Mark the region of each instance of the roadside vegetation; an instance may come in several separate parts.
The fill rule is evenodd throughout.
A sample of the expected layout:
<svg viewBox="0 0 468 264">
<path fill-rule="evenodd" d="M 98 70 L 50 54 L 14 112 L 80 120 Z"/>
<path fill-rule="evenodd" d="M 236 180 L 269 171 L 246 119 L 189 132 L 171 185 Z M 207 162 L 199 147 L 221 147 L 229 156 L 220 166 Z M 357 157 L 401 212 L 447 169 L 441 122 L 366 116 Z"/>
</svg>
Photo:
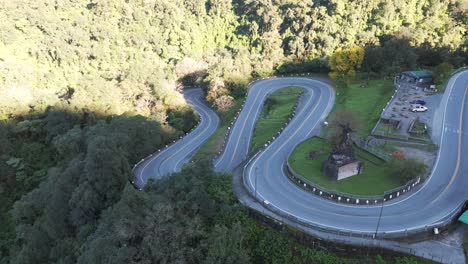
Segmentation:
<svg viewBox="0 0 468 264">
<path fill-rule="evenodd" d="M 176 138 L 179 133 L 173 127 L 162 126 L 158 122 L 139 115 L 100 116 L 90 112 L 83 114 L 70 113 L 59 109 L 51 109 L 42 115 L 24 116 L 21 122 L 0 123 L 0 173 L 1 177 L 0 188 L 1 197 L 0 232 L 0 263 L 46 263 L 77 259 L 78 255 L 74 252 L 84 244 L 84 238 L 92 235 L 105 211 L 119 202 L 125 188 L 131 188 L 129 182 L 132 178 L 131 168 L 137 161 L 153 152 L 155 148 L 161 147 Z M 190 115 L 177 122 L 183 127 L 190 129 L 190 124 L 197 119 Z"/>
<path fill-rule="evenodd" d="M 3 212 L 10 212 L 0 214 L 0 263 L 98 263 L 102 262 L 131 263 L 140 258 L 152 263 L 177 261 L 196 263 L 250 263 L 260 261 L 270 263 L 359 263 L 358 256 L 346 257 L 302 245 L 286 233 L 261 224 L 250 217 L 246 208 L 239 203 L 232 191 L 231 175 L 214 173 L 207 162 L 199 162 L 179 173 L 156 182 L 152 181 L 140 192 L 130 184 L 132 164 L 152 151 L 152 146 L 160 146 L 170 139 L 156 122 L 140 116 L 125 116 L 103 117 L 92 115 L 83 116 L 59 111 L 51 111 L 39 116 L 32 116 L 21 122 L 6 124 L 0 123 L 1 160 L 0 171 L 2 175 L 0 205 Z M 388 262 L 417 263 L 417 259 L 412 257 L 386 256 Z M 365 257 L 369 262 L 380 261 L 380 256 Z"/>
<path fill-rule="evenodd" d="M 284 124 L 292 114 L 293 108 L 297 101 L 299 96 L 303 92 L 303 88 L 297 87 L 287 87 L 276 91 L 267 98 L 259 118 L 256 123 L 251 141 L 251 152 L 254 152 L 263 146 L 267 141 L 272 140 L 272 137 L 276 136 Z"/>
<path fill-rule="evenodd" d="M 239 263 L 243 261 L 261 263 L 340 263 L 359 262 L 306 248 L 270 228 L 256 224 L 230 194 L 230 176 L 215 176 L 205 168 L 185 171 L 172 177 L 150 185 L 142 192 L 134 190 L 127 180 L 132 178 L 131 168 L 138 160 L 187 132 L 197 121 L 196 115 L 185 103 L 179 91 L 186 87 L 202 87 L 208 104 L 220 113 L 223 124 L 196 156 L 196 160 L 211 157 L 219 151 L 228 125 L 244 98 L 247 85 L 251 80 L 271 75 L 334 71 L 340 94 L 336 97 L 347 108 L 354 108 L 363 118 L 365 133 L 386 96 L 389 79 L 375 80 L 373 76 L 392 76 L 399 71 L 421 66 L 434 67 L 446 62 L 456 67 L 466 64 L 466 8 L 462 0 L 440 1 L 416 0 L 408 3 L 376 0 L 358 2 L 338 1 L 232 1 L 220 0 L 91 1 L 3 0 L 0 9 L 0 184 L 0 263 L 131 263 L 136 262 Z M 350 76 L 362 77 L 358 72 L 365 72 L 372 79 L 361 89 Z M 389 261 L 407 263 L 414 257 Z M 329 64 L 329 58 L 335 54 L 338 59 Z M 346 99 L 354 94 L 354 100 Z"/>
</svg>

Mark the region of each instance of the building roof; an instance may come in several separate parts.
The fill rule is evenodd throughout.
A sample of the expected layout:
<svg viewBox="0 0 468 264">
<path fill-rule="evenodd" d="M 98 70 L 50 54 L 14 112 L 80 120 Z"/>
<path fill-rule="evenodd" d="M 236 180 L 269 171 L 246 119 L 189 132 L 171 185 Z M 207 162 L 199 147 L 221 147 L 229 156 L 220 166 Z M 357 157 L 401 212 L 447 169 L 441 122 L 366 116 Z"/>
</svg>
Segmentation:
<svg viewBox="0 0 468 264">
<path fill-rule="evenodd" d="M 415 78 L 423 78 L 432 77 L 432 72 L 427 70 L 419 70 L 415 71 L 406 71 L 401 74 L 403 74 L 408 75 Z"/>
<path fill-rule="evenodd" d="M 466 211 L 457 219 L 460 221 L 466 224 L 468 224 L 468 211 Z"/>
</svg>

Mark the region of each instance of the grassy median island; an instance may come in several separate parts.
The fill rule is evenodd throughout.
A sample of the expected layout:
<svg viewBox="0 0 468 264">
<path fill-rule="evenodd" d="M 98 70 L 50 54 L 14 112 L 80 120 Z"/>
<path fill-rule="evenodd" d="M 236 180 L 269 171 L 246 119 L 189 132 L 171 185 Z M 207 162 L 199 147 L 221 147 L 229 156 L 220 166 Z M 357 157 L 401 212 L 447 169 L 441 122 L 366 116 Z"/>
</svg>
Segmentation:
<svg viewBox="0 0 468 264">
<path fill-rule="evenodd" d="M 313 183 L 328 189 L 351 194 L 368 196 L 373 195 L 381 195 L 385 191 L 389 190 L 402 185 L 401 179 L 396 178 L 392 173 L 392 169 L 390 164 L 381 160 L 375 156 L 355 146 L 355 153 L 357 158 L 364 163 L 364 168 L 363 173 L 340 181 L 335 181 L 326 176 L 321 173 L 322 162 L 328 158 L 331 150 L 331 146 L 329 142 L 322 138 L 311 138 L 298 145 L 290 157 L 289 161 L 294 170 Z M 338 110 L 345 109 L 352 110 L 359 118 L 361 123 L 361 127 L 360 131 L 355 131 L 362 137 L 366 137 L 371 131 L 378 120 L 383 109 L 395 90 L 391 79 L 368 79 L 363 75 L 358 75 L 354 77 L 346 77 L 343 79 L 335 81 L 337 88 L 336 101 L 332 112 L 327 120 L 332 120 L 334 115 Z M 324 128 L 321 135 L 327 139 L 334 132 L 329 128 Z"/>
<path fill-rule="evenodd" d="M 207 159 L 211 159 L 217 155 L 220 150 L 221 152 L 224 141 L 224 138 L 227 132 L 227 129 L 231 122 L 234 118 L 236 114 L 241 108 L 243 101 L 242 99 L 237 99 L 234 106 L 228 111 L 224 113 L 218 113 L 220 120 L 220 125 L 218 128 L 207 140 L 200 148 L 197 152 L 192 159 L 194 161 Z"/>
<path fill-rule="evenodd" d="M 392 175 L 392 170 L 388 163 L 383 162 L 373 155 L 356 147 L 354 148 L 357 159 L 363 162 L 364 166 L 363 173 L 340 181 L 335 181 L 322 174 L 321 170 L 322 162 L 328 158 L 331 150 L 331 146 L 327 140 L 322 138 L 315 137 L 305 141 L 298 145 L 290 157 L 289 160 L 291 167 L 299 174 L 311 182 L 324 188 L 341 192 L 364 196 L 377 195 L 381 195 L 386 191 L 397 187 L 401 185 L 400 180 Z"/>
<path fill-rule="evenodd" d="M 262 112 L 255 126 L 251 142 L 251 150 L 255 151 L 263 145 L 279 132 L 284 123 L 286 123 L 291 114 L 295 105 L 299 95 L 303 92 L 303 88 L 291 86 L 277 90 L 266 99 Z"/>
</svg>

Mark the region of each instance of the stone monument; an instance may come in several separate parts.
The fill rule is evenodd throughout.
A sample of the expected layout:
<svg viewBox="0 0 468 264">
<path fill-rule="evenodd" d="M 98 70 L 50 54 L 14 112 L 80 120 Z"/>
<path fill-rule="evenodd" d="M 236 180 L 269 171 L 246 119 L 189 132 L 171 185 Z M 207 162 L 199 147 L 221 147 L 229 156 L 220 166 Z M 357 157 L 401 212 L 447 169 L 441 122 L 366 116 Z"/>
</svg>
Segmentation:
<svg viewBox="0 0 468 264">
<path fill-rule="evenodd" d="M 361 173 L 363 168 L 363 163 L 355 159 L 354 151 L 352 144 L 349 139 L 349 134 L 352 130 L 348 127 L 343 127 L 343 133 L 338 146 L 334 147 L 328 159 L 323 162 L 322 167 L 322 173 L 330 177 L 335 180 L 341 180 Z"/>
</svg>

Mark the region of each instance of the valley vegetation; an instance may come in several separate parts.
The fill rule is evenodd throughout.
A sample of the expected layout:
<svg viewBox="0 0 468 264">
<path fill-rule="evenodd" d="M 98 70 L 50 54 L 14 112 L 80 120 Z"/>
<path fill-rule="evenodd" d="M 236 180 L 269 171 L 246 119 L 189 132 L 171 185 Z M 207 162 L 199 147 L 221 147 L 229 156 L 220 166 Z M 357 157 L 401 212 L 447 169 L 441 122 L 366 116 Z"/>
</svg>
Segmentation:
<svg viewBox="0 0 468 264">
<path fill-rule="evenodd" d="M 203 87 L 208 104 L 221 112 L 228 111 L 244 94 L 250 80 L 270 75 L 309 72 L 337 72 L 335 77 L 360 71 L 377 76 L 391 76 L 397 71 L 414 67 L 437 67 L 444 75 L 449 69 L 467 64 L 467 2 L 462 0 L 371 1 L 221 0 L 151 0 L 129 1 L 93 0 L 10 0 L 0 2 L 0 263 L 151 263 L 160 262 L 207 263 L 252 262 L 263 263 L 351 262 L 330 253 L 308 249 L 270 229 L 254 223 L 231 193 L 229 175 L 217 175 L 199 164 L 167 179 L 151 183 L 142 191 L 135 190 L 130 183 L 133 165 L 151 152 L 175 140 L 195 126 L 198 118 L 180 94 L 184 87 Z M 332 55 L 348 49 L 359 49 L 359 56 L 341 68 L 328 61 Z"/>
</svg>

